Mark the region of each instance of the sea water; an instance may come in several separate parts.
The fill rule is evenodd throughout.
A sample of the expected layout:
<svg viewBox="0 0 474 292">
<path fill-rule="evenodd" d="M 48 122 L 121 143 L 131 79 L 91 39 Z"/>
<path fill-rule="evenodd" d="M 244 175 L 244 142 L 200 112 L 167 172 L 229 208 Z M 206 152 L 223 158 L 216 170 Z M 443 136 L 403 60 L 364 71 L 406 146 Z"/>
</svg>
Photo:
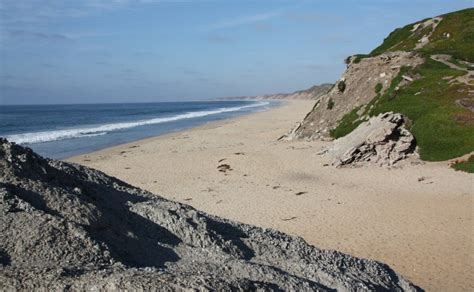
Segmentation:
<svg viewBox="0 0 474 292">
<path fill-rule="evenodd" d="M 37 152 L 48 157 L 61 159 L 153 136 L 169 133 L 212 122 L 266 109 L 277 105 L 277 102 L 259 101 L 235 101 L 166 102 L 154 103 L 93 104 L 69 105 L 18 105 L 0 106 L 0 137 L 4 137 L 13 142 L 30 147 Z"/>
</svg>

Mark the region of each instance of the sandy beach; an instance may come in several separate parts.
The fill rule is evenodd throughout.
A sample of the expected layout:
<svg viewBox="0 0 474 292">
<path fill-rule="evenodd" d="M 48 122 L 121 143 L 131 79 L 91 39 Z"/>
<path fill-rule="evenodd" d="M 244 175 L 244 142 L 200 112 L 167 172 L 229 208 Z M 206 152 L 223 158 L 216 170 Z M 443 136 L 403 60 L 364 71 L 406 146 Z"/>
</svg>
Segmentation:
<svg viewBox="0 0 474 292">
<path fill-rule="evenodd" d="M 278 108 L 163 136 L 138 141 L 71 158 L 68 160 L 94 168 L 167 198 L 188 204 L 200 210 L 223 217 L 263 227 L 272 228 L 303 237 L 309 243 L 321 248 L 338 250 L 355 256 L 373 259 L 386 263 L 410 280 L 428 291 L 466 291 L 474 289 L 474 175 L 451 170 L 445 162 L 406 166 L 402 168 L 357 168 L 337 169 L 328 165 L 329 161 L 317 153 L 329 142 L 276 141 L 303 118 L 313 105 L 313 101 L 291 101 Z"/>
</svg>

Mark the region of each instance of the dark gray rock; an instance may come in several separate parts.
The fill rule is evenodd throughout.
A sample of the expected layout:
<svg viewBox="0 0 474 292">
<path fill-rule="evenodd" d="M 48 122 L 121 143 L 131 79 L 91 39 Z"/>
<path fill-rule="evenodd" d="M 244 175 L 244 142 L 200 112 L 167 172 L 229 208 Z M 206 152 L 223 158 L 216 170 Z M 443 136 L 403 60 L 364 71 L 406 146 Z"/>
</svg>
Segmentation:
<svg viewBox="0 0 474 292">
<path fill-rule="evenodd" d="M 385 265 L 374 261 L 355 258 L 335 251 L 321 250 L 309 245 L 302 238 L 289 236 L 279 232 L 236 223 L 200 212 L 186 205 L 166 200 L 158 196 L 134 187 L 98 171 L 78 165 L 43 158 L 29 150 L 0 138 L 0 289 L 71 289 L 75 290 L 92 289 L 114 290 L 119 289 L 145 289 L 178 290 L 190 288 L 209 290 L 328 290 L 354 291 L 367 290 L 414 291 L 418 289 Z"/>
</svg>

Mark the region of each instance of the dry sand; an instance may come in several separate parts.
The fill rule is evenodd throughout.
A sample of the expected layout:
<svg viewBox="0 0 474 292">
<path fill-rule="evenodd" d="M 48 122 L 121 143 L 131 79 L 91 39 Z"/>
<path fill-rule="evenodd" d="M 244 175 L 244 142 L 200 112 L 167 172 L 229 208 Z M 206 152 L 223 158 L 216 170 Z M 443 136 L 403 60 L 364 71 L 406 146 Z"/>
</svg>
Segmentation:
<svg viewBox="0 0 474 292">
<path fill-rule="evenodd" d="M 474 289 L 474 175 L 454 171 L 444 163 L 429 163 L 396 169 L 373 168 L 337 169 L 325 165 L 329 162 L 316 153 L 329 142 L 311 142 L 303 141 L 281 142 L 275 141 L 304 117 L 314 103 L 310 101 L 293 101 L 279 108 L 156 138 L 147 139 L 72 158 L 69 160 L 101 170 L 137 186 L 159 194 L 167 198 L 186 203 L 209 213 L 258 226 L 273 228 L 305 238 L 307 242 L 321 248 L 334 249 L 360 257 L 374 259 L 386 263 L 413 282 L 430 291 L 465 291 Z M 219 171 L 218 165 L 228 164 L 232 170 Z"/>
</svg>

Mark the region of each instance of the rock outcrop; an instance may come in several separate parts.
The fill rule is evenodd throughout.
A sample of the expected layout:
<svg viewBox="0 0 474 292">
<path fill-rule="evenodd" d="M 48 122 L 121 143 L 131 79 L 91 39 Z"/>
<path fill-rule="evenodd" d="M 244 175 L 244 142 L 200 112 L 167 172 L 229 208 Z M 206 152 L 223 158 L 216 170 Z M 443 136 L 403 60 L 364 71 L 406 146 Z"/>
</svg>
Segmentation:
<svg viewBox="0 0 474 292">
<path fill-rule="evenodd" d="M 325 155 L 331 157 L 333 160 L 332 164 L 338 167 L 349 166 L 358 166 L 372 164 L 383 166 L 392 166 L 398 162 L 409 157 L 416 156 L 416 142 L 414 136 L 404 127 L 405 119 L 401 114 L 385 113 L 372 118 L 361 124 L 353 131 L 347 135 L 334 141 L 329 148 L 325 151 Z"/>
<path fill-rule="evenodd" d="M 354 109 L 365 106 L 377 96 L 376 88 L 377 84 L 381 84 L 380 92 L 384 92 L 390 85 L 392 79 L 398 75 L 402 66 L 409 66 L 413 67 L 424 62 L 422 58 L 413 53 L 401 52 L 389 52 L 374 57 L 364 58 L 359 61 L 355 61 L 356 57 L 354 56 L 348 59 L 348 66 L 338 83 L 344 84 L 343 88 L 340 86 L 335 86 L 326 94 L 320 97 L 313 108 L 299 124 L 287 135 L 286 139 L 291 140 L 296 138 L 315 139 L 325 138 L 329 137 L 331 129 L 335 128 L 343 117 Z"/>
<path fill-rule="evenodd" d="M 321 250 L 307 244 L 304 240 L 275 231 L 232 222 L 200 212 L 186 205 L 166 200 L 158 196 L 132 186 L 98 171 L 78 165 L 42 158 L 31 150 L 0 139 L 0 289 L 89 290 L 115 290 L 119 289 L 142 290 L 158 289 L 163 290 L 197 289 L 210 290 L 274 290 L 363 291 L 414 291 L 418 289 L 385 265 L 374 261 L 355 258 L 335 251 Z"/>
</svg>

